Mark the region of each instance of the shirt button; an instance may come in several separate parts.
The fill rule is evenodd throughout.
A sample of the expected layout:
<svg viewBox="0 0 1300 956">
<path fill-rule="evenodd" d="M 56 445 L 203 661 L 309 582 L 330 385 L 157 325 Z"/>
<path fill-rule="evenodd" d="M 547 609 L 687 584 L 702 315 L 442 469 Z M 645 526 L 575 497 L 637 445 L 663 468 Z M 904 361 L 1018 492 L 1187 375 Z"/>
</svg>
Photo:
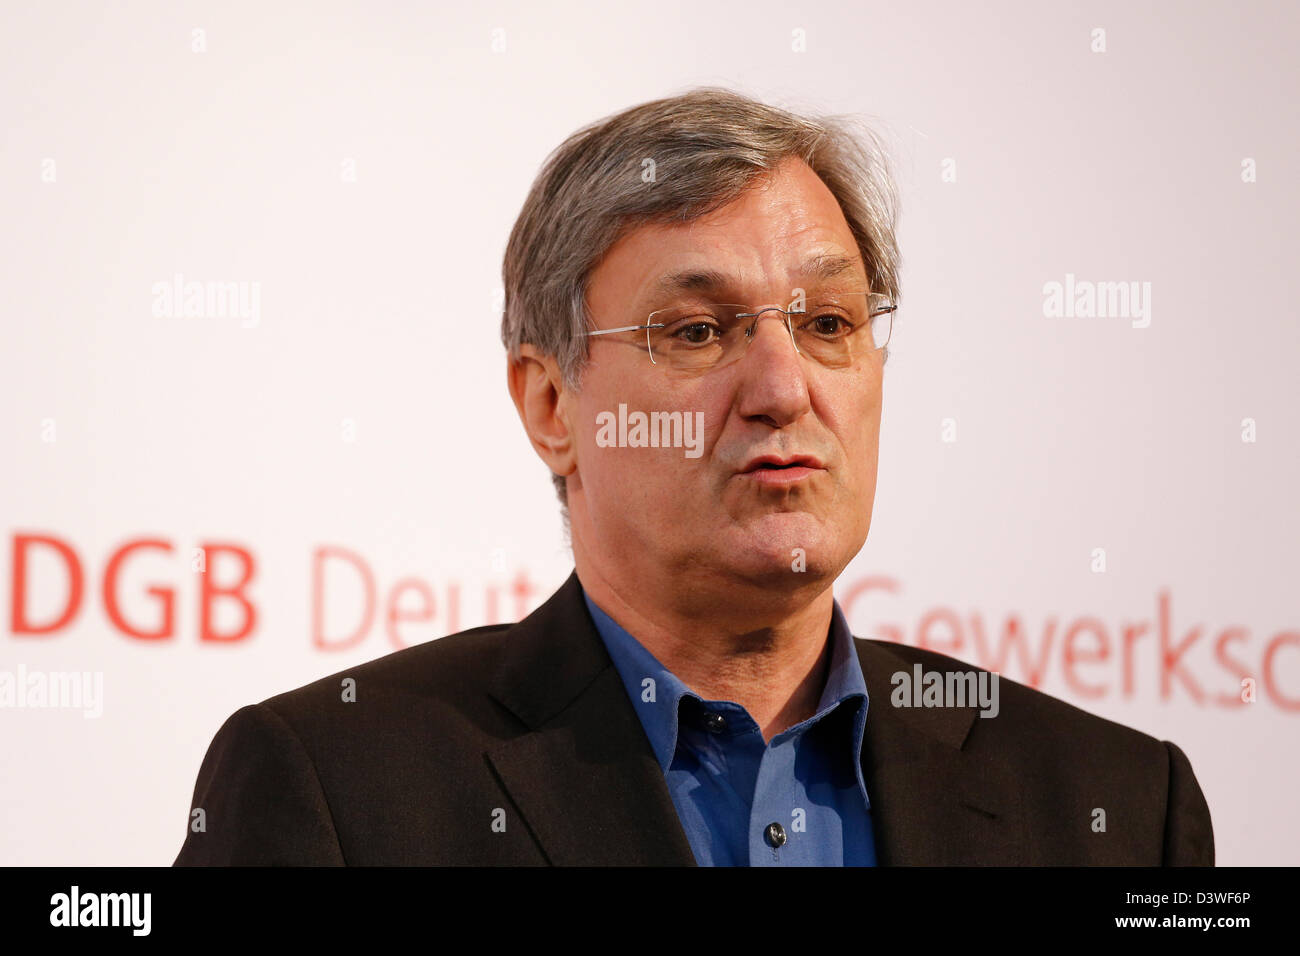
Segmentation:
<svg viewBox="0 0 1300 956">
<path fill-rule="evenodd" d="M 703 719 L 705 727 L 712 733 L 719 734 L 723 732 L 726 728 L 726 720 L 722 715 L 715 713 L 707 713 Z"/>
<path fill-rule="evenodd" d="M 778 848 L 787 842 L 787 835 L 780 823 L 774 821 L 766 827 L 764 835 L 767 843 L 774 848 Z"/>
</svg>

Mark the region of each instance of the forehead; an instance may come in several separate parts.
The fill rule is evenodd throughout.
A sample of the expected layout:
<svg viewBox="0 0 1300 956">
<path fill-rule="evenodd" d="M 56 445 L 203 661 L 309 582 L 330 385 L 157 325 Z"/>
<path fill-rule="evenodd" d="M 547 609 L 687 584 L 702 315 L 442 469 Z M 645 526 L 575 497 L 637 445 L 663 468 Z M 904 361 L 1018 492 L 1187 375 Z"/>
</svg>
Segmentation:
<svg viewBox="0 0 1300 956">
<path fill-rule="evenodd" d="M 772 172 L 759 178 L 735 201 L 689 223 L 649 223 L 628 231 L 608 252 L 590 278 L 589 301 L 594 309 L 642 302 L 683 290 L 724 292 L 743 297 L 785 296 L 791 288 L 831 281 L 865 287 L 867 276 L 853 234 L 834 195 L 810 167 L 798 159 L 789 159 Z"/>
</svg>

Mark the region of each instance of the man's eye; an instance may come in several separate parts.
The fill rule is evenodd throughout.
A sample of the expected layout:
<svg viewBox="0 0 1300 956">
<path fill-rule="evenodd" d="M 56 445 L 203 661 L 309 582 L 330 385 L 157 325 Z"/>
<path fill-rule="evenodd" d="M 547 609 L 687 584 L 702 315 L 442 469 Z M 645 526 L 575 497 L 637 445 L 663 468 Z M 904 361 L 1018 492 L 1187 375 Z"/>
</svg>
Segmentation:
<svg viewBox="0 0 1300 956">
<path fill-rule="evenodd" d="M 824 313 L 813 318 L 806 324 L 805 328 L 821 336 L 829 338 L 841 337 L 852 330 L 852 325 L 840 315 L 833 313 Z"/>
<path fill-rule="evenodd" d="M 674 333 L 675 337 L 690 345 L 703 345 L 712 343 L 714 335 L 719 333 L 719 329 L 710 322 L 693 322 L 683 326 Z"/>
</svg>

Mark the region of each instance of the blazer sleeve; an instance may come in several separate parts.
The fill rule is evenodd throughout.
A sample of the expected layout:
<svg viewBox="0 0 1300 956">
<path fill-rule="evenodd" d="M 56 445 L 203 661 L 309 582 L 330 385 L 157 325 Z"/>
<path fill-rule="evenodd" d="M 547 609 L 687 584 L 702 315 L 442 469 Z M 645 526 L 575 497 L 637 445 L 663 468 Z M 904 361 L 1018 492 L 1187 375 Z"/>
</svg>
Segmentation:
<svg viewBox="0 0 1300 956">
<path fill-rule="evenodd" d="M 1165 822 L 1162 864 L 1166 866 L 1214 866 L 1214 842 L 1209 808 L 1187 757 L 1174 743 L 1164 741 L 1169 757 L 1168 801 Z"/>
<path fill-rule="evenodd" d="M 194 791 L 187 836 L 174 866 L 310 865 L 343 865 L 345 861 L 326 799 L 311 758 L 288 723 L 265 703 L 242 707 L 224 723 L 209 746 L 201 766 Z M 201 809 L 204 829 L 197 830 L 195 809 Z"/>
</svg>

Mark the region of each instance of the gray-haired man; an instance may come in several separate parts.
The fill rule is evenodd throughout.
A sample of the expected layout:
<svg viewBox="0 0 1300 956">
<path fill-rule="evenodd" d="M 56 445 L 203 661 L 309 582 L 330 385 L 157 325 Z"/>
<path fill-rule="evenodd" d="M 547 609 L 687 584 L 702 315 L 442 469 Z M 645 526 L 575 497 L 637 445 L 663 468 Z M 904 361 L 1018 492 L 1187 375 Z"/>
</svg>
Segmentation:
<svg viewBox="0 0 1300 956">
<path fill-rule="evenodd" d="M 545 163 L 511 234 L 504 266 L 509 387 L 530 442 L 554 477 L 570 528 L 576 572 L 549 601 L 518 625 L 483 627 L 399 652 L 347 673 L 369 687 L 366 706 L 341 707 L 334 677 L 241 710 L 221 729 L 201 769 L 194 804 L 207 810 L 208 832 L 190 834 L 177 862 L 817 865 L 928 864 L 1212 864 L 1210 813 L 1180 749 L 928 651 L 852 637 L 831 586 L 867 539 L 874 501 L 884 368 L 899 296 L 894 187 L 876 138 L 849 122 L 803 118 L 727 91 L 706 89 L 632 108 L 574 134 Z M 939 689 L 937 699 L 896 695 L 898 674 Z M 946 699 L 942 689 L 991 686 L 999 700 Z"/>
</svg>

